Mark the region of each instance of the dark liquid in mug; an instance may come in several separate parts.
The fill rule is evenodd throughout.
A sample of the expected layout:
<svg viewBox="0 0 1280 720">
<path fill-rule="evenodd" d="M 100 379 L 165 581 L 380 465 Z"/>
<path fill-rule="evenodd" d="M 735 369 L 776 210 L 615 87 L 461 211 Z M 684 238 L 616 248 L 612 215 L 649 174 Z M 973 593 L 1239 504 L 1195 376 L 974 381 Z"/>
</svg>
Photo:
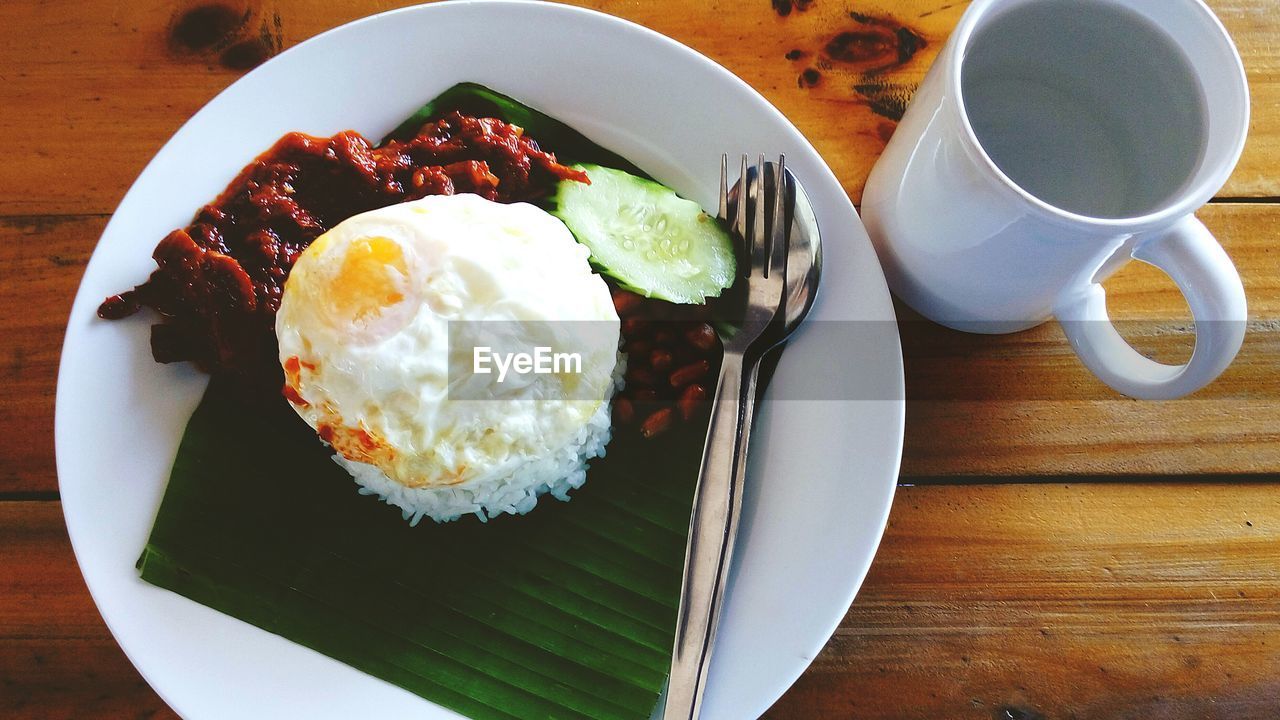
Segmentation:
<svg viewBox="0 0 1280 720">
<path fill-rule="evenodd" d="M 971 40 L 960 71 L 965 109 L 979 142 L 998 167 L 1017 185 L 1049 204 L 1074 213 L 1101 218 L 1128 218 L 1155 211 L 1186 189 L 1205 152 L 1207 118 L 1205 98 L 1189 60 L 1164 31 L 1134 11 L 1093 0 L 1033 0 L 988 19 Z"/>
</svg>

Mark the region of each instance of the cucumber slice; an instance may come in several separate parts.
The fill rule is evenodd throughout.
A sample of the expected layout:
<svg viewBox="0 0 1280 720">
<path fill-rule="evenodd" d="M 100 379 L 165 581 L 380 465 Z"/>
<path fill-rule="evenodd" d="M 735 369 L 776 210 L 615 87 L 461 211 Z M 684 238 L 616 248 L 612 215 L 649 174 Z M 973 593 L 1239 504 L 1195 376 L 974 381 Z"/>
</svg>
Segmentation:
<svg viewBox="0 0 1280 720">
<path fill-rule="evenodd" d="M 589 175 L 590 185 L 569 179 L 558 183 L 551 212 L 563 221 L 579 241 L 588 247 L 594 264 L 627 288 L 640 294 L 682 304 L 701 304 L 718 295 L 733 282 L 736 265 L 730 236 L 718 221 L 694 202 L 680 198 L 670 188 L 616 169 L 587 164 L 573 166 Z"/>
</svg>

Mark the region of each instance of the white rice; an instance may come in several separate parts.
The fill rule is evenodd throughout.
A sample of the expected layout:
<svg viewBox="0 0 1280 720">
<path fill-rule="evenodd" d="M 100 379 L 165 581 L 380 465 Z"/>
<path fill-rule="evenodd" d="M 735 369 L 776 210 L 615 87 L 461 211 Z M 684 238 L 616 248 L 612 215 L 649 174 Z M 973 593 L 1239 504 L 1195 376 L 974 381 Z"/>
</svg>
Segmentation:
<svg viewBox="0 0 1280 720">
<path fill-rule="evenodd" d="M 565 446 L 528 459 L 509 472 L 497 477 L 481 478 L 454 486 L 411 488 L 391 479 L 375 466 L 350 460 L 335 452 L 333 459 L 353 477 L 362 495 L 376 495 L 386 503 L 400 508 L 404 519 L 413 527 L 425 516 L 439 523 L 449 522 L 472 513 L 482 522 L 505 513 L 515 515 L 525 514 L 535 507 L 540 496 L 549 494 L 561 501 L 568 501 L 570 490 L 580 488 L 586 481 L 587 461 L 604 456 L 611 434 L 611 398 L 623 382 L 626 356 L 620 353 L 614 372 L 614 383 L 594 415 Z"/>
</svg>

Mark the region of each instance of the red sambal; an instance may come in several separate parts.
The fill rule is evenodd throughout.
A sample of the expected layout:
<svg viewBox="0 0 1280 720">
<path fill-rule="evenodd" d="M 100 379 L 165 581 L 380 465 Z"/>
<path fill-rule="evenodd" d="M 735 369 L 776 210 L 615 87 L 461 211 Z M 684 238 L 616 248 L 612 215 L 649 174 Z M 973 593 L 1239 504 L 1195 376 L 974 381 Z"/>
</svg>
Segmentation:
<svg viewBox="0 0 1280 720">
<path fill-rule="evenodd" d="M 365 211 L 431 195 L 474 193 L 499 202 L 527 201 L 545 195 L 561 178 L 588 182 L 586 174 L 559 164 L 553 154 L 544 151 L 518 127 L 493 118 L 477 118 L 455 112 L 424 125 L 415 137 L 375 147 L 360 134 L 349 130 L 325 139 L 296 132 L 287 134 L 245 168 L 213 203 L 202 208 L 188 227 L 170 232 L 152 253 L 158 267 L 146 282 L 127 292 L 105 299 L 98 311 L 100 318 L 115 319 L 131 315 L 144 306 L 157 310 L 165 321 L 152 327 L 152 355 L 160 362 L 191 361 L 207 372 L 273 380 L 280 374 L 274 325 L 284 283 L 298 256 L 314 239 L 344 219 Z"/>
</svg>

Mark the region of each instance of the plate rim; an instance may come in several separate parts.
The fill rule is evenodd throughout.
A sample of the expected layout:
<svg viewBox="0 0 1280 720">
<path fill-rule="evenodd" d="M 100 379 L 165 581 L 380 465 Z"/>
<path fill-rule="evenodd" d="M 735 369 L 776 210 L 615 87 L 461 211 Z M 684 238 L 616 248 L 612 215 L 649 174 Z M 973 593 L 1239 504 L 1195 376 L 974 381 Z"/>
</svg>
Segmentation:
<svg viewBox="0 0 1280 720">
<path fill-rule="evenodd" d="M 840 184 L 834 172 L 801 131 L 772 103 L 742 78 L 697 50 L 644 25 L 598 10 L 542 0 L 454 0 L 446 3 L 428 3 L 397 8 L 364 16 L 325 30 L 290 47 L 235 80 L 209 98 L 169 136 L 141 170 L 117 204 L 98 239 L 79 282 L 60 349 L 55 395 L 54 441 L 59 493 L 64 492 L 64 448 L 71 444 L 66 436 L 63 403 L 69 339 L 72 335 L 72 320 L 100 301 L 87 294 L 83 279 L 102 249 L 102 240 L 111 234 L 121 209 L 131 202 L 143 179 L 172 149 L 207 107 L 255 74 L 313 43 L 359 26 L 385 21 L 388 17 L 426 12 L 457 12 L 473 6 L 504 6 L 537 12 L 562 13 L 604 23 L 660 43 L 695 62 L 700 63 L 779 116 L 816 158 L 832 183 Z M 896 443 L 892 450 L 892 477 L 882 507 L 878 508 L 874 538 L 855 561 L 845 609 L 822 627 L 826 629 L 801 662 L 794 664 L 794 672 L 779 680 L 776 692 L 761 693 L 764 701 L 755 714 L 763 714 L 803 675 L 819 651 L 827 644 L 864 583 L 871 564 L 883 539 L 900 474 L 905 434 L 905 375 L 900 337 L 891 305 L 888 320 L 894 323 L 893 344 L 894 373 L 898 391 L 893 400 Z M 117 645 L 154 692 L 172 709 L 187 708 L 153 680 L 133 656 L 138 649 L 123 641 L 114 621 L 105 612 L 98 592 L 84 570 L 81 547 L 87 540 L 77 535 L 64 497 L 61 503 L 65 525 L 78 566 L 95 606 Z M 848 195 L 841 193 L 843 203 L 861 228 L 861 220 Z M 878 262 L 875 269 L 885 296 L 890 295 Z M 433 706 L 451 712 L 427 698 L 419 698 Z"/>
</svg>

